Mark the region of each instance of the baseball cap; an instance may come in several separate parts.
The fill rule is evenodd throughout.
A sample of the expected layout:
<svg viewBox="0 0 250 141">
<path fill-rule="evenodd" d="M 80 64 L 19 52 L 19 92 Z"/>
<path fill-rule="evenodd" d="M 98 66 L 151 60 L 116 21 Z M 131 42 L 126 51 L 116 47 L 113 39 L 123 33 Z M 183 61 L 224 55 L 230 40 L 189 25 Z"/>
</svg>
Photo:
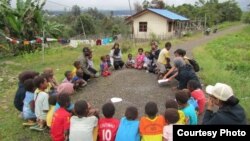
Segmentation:
<svg viewBox="0 0 250 141">
<path fill-rule="evenodd" d="M 232 88 L 229 85 L 221 83 L 216 83 L 215 86 L 209 85 L 206 87 L 206 93 L 215 97 L 222 101 L 227 101 L 230 97 L 234 95 L 233 92 Z"/>
</svg>

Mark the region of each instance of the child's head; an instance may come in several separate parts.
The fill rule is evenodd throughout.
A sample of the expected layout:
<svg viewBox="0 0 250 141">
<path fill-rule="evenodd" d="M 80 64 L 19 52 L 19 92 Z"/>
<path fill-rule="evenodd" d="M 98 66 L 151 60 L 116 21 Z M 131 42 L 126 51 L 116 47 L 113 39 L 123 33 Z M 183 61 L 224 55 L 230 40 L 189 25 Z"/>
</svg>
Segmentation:
<svg viewBox="0 0 250 141">
<path fill-rule="evenodd" d="M 168 99 L 167 101 L 166 99 L 165 106 L 166 109 L 171 108 L 178 109 L 178 103 L 173 99 Z"/>
<path fill-rule="evenodd" d="M 184 91 L 188 97 L 189 99 L 191 96 L 191 91 L 190 93 L 189 89 L 185 89 L 181 90 Z"/>
<path fill-rule="evenodd" d="M 77 77 L 82 78 L 83 78 L 83 71 L 80 69 L 81 70 L 77 70 L 76 75 Z"/>
<path fill-rule="evenodd" d="M 34 92 L 35 88 L 34 84 L 33 79 L 28 79 L 24 81 L 24 86 L 25 90 L 30 92 Z"/>
<path fill-rule="evenodd" d="M 66 71 L 65 74 L 64 74 L 67 79 L 70 80 L 72 79 L 72 75 L 71 71 Z"/>
<path fill-rule="evenodd" d="M 155 117 L 158 112 L 158 108 L 156 103 L 154 102 L 148 102 L 145 107 L 145 112 L 147 116 L 148 114 L 148 117 L 153 118 Z"/>
<path fill-rule="evenodd" d="M 145 52 L 145 56 L 148 57 L 150 56 L 150 52 L 146 51 Z"/>
<path fill-rule="evenodd" d="M 43 72 L 45 74 L 49 74 L 53 76 L 54 74 L 54 72 L 52 68 L 45 68 Z"/>
<path fill-rule="evenodd" d="M 106 55 L 106 60 L 109 61 L 110 59 L 110 55 Z"/>
<path fill-rule="evenodd" d="M 39 73 L 34 71 L 25 71 L 21 73 L 20 73 L 18 77 L 19 78 L 19 82 L 21 83 L 25 83 L 23 82 L 28 79 L 32 79 L 39 75 Z"/>
<path fill-rule="evenodd" d="M 128 59 L 131 60 L 132 58 L 132 54 L 130 52 L 128 55 Z"/>
<path fill-rule="evenodd" d="M 86 117 L 88 113 L 88 103 L 87 102 L 83 100 L 80 100 L 76 102 L 74 106 L 74 111 L 75 113 L 79 118 Z"/>
<path fill-rule="evenodd" d="M 50 73 L 44 73 L 40 75 L 45 78 L 47 81 L 47 82 L 51 82 L 53 79 L 53 75 Z"/>
<path fill-rule="evenodd" d="M 80 61 L 75 61 L 73 65 L 75 65 L 73 66 L 78 69 L 82 66 L 80 66 Z"/>
<path fill-rule="evenodd" d="M 60 106 L 60 107 L 65 108 L 67 108 L 69 106 L 70 102 L 70 98 L 68 94 L 62 93 L 63 94 L 59 94 L 57 100 L 57 101 Z"/>
<path fill-rule="evenodd" d="M 57 100 L 57 96 L 55 95 L 51 95 L 50 97 L 49 95 L 48 103 L 49 101 L 49 105 L 56 105 Z"/>
<path fill-rule="evenodd" d="M 105 118 L 112 118 L 115 113 L 115 108 L 113 103 L 107 103 L 103 105 L 102 108 L 103 116 L 104 114 Z"/>
<path fill-rule="evenodd" d="M 200 88 L 200 83 L 196 80 L 190 80 L 189 82 L 188 80 L 187 87 L 189 90 L 191 92 Z"/>
<path fill-rule="evenodd" d="M 135 107 L 131 106 L 127 108 L 125 112 L 125 117 L 129 120 L 136 120 L 138 117 L 138 109 Z"/>
<path fill-rule="evenodd" d="M 177 122 L 179 119 L 179 114 L 177 109 L 172 108 L 167 108 L 169 109 L 166 109 L 165 114 L 164 118 L 165 116 L 165 121 L 169 124 L 173 124 Z"/>
<path fill-rule="evenodd" d="M 181 106 L 186 105 L 189 98 L 189 97 L 187 93 L 188 92 L 186 92 L 182 90 L 181 90 L 177 92 L 176 91 L 175 97 L 178 104 L 179 105 Z"/>
<path fill-rule="evenodd" d="M 165 48 L 168 50 L 172 49 L 171 48 L 171 43 L 170 42 L 166 42 L 165 44 Z"/>
<path fill-rule="evenodd" d="M 42 76 L 38 76 L 34 79 L 34 83 L 35 87 L 41 90 L 45 90 L 48 86 L 47 80 Z"/>
<path fill-rule="evenodd" d="M 143 52 L 143 48 L 139 48 L 138 51 L 139 54 L 141 55 Z"/>
<path fill-rule="evenodd" d="M 106 62 L 106 57 L 105 56 L 101 56 L 100 58 L 102 62 Z"/>
</svg>

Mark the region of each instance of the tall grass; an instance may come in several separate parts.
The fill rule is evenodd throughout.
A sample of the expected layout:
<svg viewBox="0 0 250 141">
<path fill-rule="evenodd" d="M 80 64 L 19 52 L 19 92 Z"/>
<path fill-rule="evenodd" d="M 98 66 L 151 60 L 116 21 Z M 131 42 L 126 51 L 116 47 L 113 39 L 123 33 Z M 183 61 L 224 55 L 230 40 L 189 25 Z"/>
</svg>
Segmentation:
<svg viewBox="0 0 250 141">
<path fill-rule="evenodd" d="M 214 84 L 218 82 L 222 82 L 232 86 L 235 94 L 239 99 L 244 108 L 247 113 L 248 119 L 250 122 L 250 96 L 249 92 L 250 88 L 250 75 L 249 77 L 250 69 L 250 30 L 250 26 L 248 26 L 240 32 L 228 35 L 215 40 L 202 47 L 198 48 L 194 51 L 195 58 L 196 58 L 202 68 L 200 74 L 201 78 L 205 81 L 205 84 Z"/>
</svg>

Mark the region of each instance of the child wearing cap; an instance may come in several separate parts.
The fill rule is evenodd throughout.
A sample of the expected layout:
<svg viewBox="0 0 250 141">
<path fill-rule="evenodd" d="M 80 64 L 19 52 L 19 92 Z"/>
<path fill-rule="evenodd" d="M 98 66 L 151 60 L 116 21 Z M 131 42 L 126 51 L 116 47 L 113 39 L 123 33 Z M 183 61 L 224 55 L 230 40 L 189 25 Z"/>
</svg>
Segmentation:
<svg viewBox="0 0 250 141">
<path fill-rule="evenodd" d="M 215 84 L 217 85 L 213 86 L 210 85 L 206 87 L 206 91 L 209 95 L 210 96 L 207 104 L 207 109 L 204 116 L 202 124 L 210 125 L 215 124 L 215 125 L 220 124 L 220 125 L 225 124 L 235 125 L 236 124 L 240 125 L 247 124 L 245 111 L 244 110 L 239 103 L 239 99 L 235 97 L 232 89 L 229 85 L 221 83 L 217 83 Z M 216 105 L 220 108 L 219 109 L 218 111 L 214 113 L 213 110 Z"/>
</svg>

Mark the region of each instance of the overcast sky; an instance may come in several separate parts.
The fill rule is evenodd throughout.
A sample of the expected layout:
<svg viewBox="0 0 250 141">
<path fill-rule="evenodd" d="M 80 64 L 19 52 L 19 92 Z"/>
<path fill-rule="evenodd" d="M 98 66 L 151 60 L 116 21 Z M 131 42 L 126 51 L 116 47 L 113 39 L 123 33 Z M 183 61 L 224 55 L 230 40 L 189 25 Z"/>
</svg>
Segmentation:
<svg viewBox="0 0 250 141">
<path fill-rule="evenodd" d="M 72 7 L 72 5 L 74 5 L 76 4 L 85 9 L 86 8 L 91 7 L 95 7 L 99 9 L 106 10 L 124 10 L 129 9 L 129 4 L 128 2 L 129 0 L 47 0 L 47 2 L 44 8 L 50 10 L 62 10 L 66 7 L 68 9 Z M 188 3 L 193 4 L 199 0 L 164 0 L 164 2 L 170 5 L 180 5 L 184 3 Z M 131 4 L 132 8 L 134 3 L 137 1 L 141 4 L 144 0 L 130 0 Z M 237 0 L 241 3 L 250 3 L 250 0 Z M 12 3 L 15 3 L 16 0 L 12 0 Z M 224 0 L 218 0 L 221 1 L 226 1 Z"/>
</svg>

